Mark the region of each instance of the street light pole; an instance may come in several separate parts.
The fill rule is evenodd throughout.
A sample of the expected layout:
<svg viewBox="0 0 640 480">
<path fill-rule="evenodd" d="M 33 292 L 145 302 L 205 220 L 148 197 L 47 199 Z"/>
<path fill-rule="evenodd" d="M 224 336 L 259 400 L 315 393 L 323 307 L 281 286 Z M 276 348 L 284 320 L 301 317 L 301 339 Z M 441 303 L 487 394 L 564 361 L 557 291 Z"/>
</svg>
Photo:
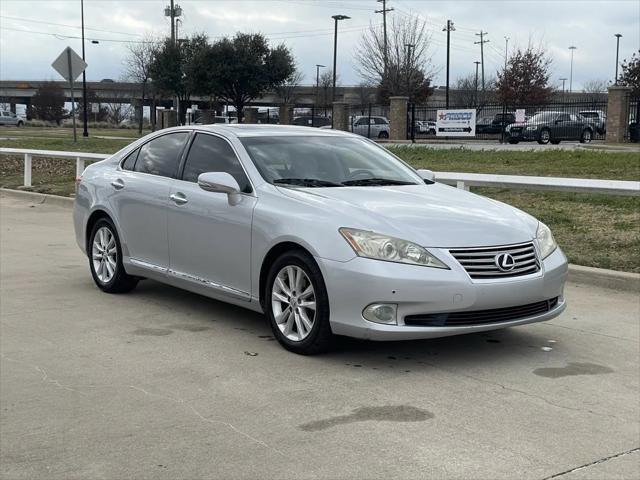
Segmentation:
<svg viewBox="0 0 640 480">
<path fill-rule="evenodd" d="M 615 77 L 615 81 L 614 84 L 617 85 L 618 83 L 618 76 L 619 56 L 619 52 L 620 38 L 623 36 L 617 32 L 614 36 L 617 38 L 616 55 Z"/>
<path fill-rule="evenodd" d="M 562 91 L 564 95 L 565 92 L 565 83 L 567 79 L 568 78 L 559 78 L 560 81 L 562 81 Z"/>
<path fill-rule="evenodd" d="M 453 22 L 451 20 L 447 20 L 446 27 L 442 30 L 447 32 L 447 43 L 446 66 L 446 109 L 450 108 L 449 107 L 449 91 L 450 69 L 450 32 L 455 30 Z"/>
<path fill-rule="evenodd" d="M 334 41 L 333 64 L 333 74 L 332 97 L 332 102 L 335 102 L 336 84 L 337 76 L 336 78 L 337 44 L 338 21 L 343 20 L 350 19 L 350 17 L 345 15 L 335 15 L 330 18 L 333 18 L 335 22 L 334 33 Z"/>
<path fill-rule="evenodd" d="M 86 71 L 86 69 L 82 72 L 83 96 L 83 137 L 88 137 L 88 124 L 87 101 Z M 85 59 L 85 48 L 84 25 L 84 10 L 83 6 L 84 0 L 81 0 L 81 20 L 82 52 L 82 56 L 83 62 Z"/>
<path fill-rule="evenodd" d="M 571 52 L 571 60 L 570 69 L 569 88 L 569 93 L 573 92 L 572 91 L 572 86 L 573 68 L 573 64 L 574 50 L 578 48 L 574 46 L 569 46 L 571 47 L 568 47 Z"/>
<path fill-rule="evenodd" d="M 316 104 L 319 104 L 319 72 L 320 68 L 322 68 L 326 67 L 325 65 L 317 64 L 316 65 Z"/>
</svg>

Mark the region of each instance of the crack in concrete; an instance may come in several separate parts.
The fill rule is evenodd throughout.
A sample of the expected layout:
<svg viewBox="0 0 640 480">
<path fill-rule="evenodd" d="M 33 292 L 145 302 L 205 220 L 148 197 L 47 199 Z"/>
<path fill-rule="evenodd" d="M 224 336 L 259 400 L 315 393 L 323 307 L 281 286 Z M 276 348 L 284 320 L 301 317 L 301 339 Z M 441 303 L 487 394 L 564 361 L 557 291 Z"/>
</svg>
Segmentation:
<svg viewBox="0 0 640 480">
<path fill-rule="evenodd" d="M 549 480 L 563 476 L 586 468 L 599 464 L 606 462 L 606 461 L 624 456 L 637 452 L 640 452 L 640 446 L 632 449 L 602 458 L 592 462 L 555 474 L 543 478 L 542 480 Z"/>
<path fill-rule="evenodd" d="M 188 408 L 199 418 L 203 421 L 208 423 L 222 425 L 228 428 L 250 440 L 282 456 L 286 456 L 283 452 L 269 445 L 265 442 L 252 436 L 249 434 L 239 429 L 231 423 L 206 417 L 191 405 L 185 402 L 185 400 L 180 397 L 173 398 L 168 396 L 149 392 L 146 390 L 131 384 L 129 387 L 142 393 L 148 396 L 154 396 L 161 398 L 183 405 Z"/>
<path fill-rule="evenodd" d="M 61 384 L 60 381 L 50 377 L 48 374 L 42 367 L 8 357 L 4 354 L 0 354 L 0 358 L 5 360 L 11 362 L 26 366 L 40 373 L 42 381 L 55 386 L 59 388 L 73 392 L 78 394 L 82 396 L 87 396 L 83 392 L 66 385 Z"/>
</svg>

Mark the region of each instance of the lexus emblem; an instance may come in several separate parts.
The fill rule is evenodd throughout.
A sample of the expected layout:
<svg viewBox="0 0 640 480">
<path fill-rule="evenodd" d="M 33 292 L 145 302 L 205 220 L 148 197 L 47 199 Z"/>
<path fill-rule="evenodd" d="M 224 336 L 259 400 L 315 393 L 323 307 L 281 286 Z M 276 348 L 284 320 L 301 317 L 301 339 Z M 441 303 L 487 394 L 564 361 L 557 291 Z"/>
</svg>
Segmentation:
<svg viewBox="0 0 640 480">
<path fill-rule="evenodd" d="M 512 255 L 505 253 L 500 254 L 496 255 L 494 261 L 499 270 L 506 272 L 513 270 L 515 266 L 515 261 Z"/>
</svg>

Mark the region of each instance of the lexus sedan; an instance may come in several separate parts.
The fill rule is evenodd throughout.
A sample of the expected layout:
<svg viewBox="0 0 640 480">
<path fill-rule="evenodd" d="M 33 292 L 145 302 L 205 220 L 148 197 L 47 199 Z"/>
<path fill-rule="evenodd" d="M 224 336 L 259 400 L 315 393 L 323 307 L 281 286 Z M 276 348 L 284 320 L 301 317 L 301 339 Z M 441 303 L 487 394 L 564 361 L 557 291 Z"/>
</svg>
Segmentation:
<svg viewBox="0 0 640 480">
<path fill-rule="evenodd" d="M 595 125 L 580 115 L 558 112 L 553 112 L 549 111 L 536 114 L 524 123 L 512 124 L 507 126 L 505 132 L 507 136 L 507 141 L 512 144 L 516 144 L 521 141 L 536 141 L 540 144 L 558 144 L 563 140 L 577 140 L 583 143 L 590 143 L 593 138 L 595 129 Z"/>
<path fill-rule="evenodd" d="M 169 128 L 147 135 L 105 160 L 89 165 L 77 182 L 74 216 L 77 243 L 88 256 L 90 272 L 98 288 L 108 293 L 130 292 L 141 279 L 149 278 L 266 314 L 276 339 L 288 350 L 307 355 L 328 349 L 335 334 L 374 340 L 420 339 L 484 331 L 553 319 L 565 309 L 563 289 L 567 274 L 567 261 L 547 226 L 518 209 L 472 193 L 434 182 L 432 171 L 415 170 L 381 146 L 359 135 L 331 130 L 311 130 L 306 127 L 262 125 L 213 125 Z"/>
</svg>

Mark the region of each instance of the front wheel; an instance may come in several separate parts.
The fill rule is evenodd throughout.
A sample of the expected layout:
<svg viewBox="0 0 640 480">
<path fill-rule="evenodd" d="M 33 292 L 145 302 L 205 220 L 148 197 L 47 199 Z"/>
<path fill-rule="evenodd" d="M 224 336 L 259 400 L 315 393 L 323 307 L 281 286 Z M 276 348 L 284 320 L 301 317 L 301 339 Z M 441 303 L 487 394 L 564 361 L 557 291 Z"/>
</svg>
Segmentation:
<svg viewBox="0 0 640 480">
<path fill-rule="evenodd" d="M 24 126 L 24 122 L 22 121 L 18 121 L 17 124 L 17 128 L 20 128 Z"/>
<path fill-rule="evenodd" d="M 518 144 L 519 142 L 519 140 L 518 139 L 510 138 L 507 140 L 509 144 Z"/>
<path fill-rule="evenodd" d="M 108 218 L 104 218 L 97 221 L 91 232 L 88 247 L 89 260 L 91 273 L 95 283 L 103 291 L 109 293 L 124 293 L 133 290 L 138 282 L 138 278 L 128 275 L 125 271 L 122 262 L 122 253 L 119 239 L 115 228 L 112 222 Z"/>
<path fill-rule="evenodd" d="M 264 300 L 264 307 L 275 337 L 284 348 L 296 353 L 306 355 L 316 354 L 327 350 L 331 345 L 333 338 L 329 321 L 329 305 L 327 291 L 319 268 L 311 256 L 301 251 L 292 251 L 284 254 L 276 260 L 270 269 L 265 287 Z"/>
<path fill-rule="evenodd" d="M 590 129 L 585 129 L 582 133 L 580 139 L 580 143 L 590 143 L 592 139 L 592 133 Z"/>
<path fill-rule="evenodd" d="M 549 143 L 551 139 L 551 135 L 549 130 L 548 129 L 544 129 L 539 133 L 538 143 L 544 145 Z"/>
</svg>

